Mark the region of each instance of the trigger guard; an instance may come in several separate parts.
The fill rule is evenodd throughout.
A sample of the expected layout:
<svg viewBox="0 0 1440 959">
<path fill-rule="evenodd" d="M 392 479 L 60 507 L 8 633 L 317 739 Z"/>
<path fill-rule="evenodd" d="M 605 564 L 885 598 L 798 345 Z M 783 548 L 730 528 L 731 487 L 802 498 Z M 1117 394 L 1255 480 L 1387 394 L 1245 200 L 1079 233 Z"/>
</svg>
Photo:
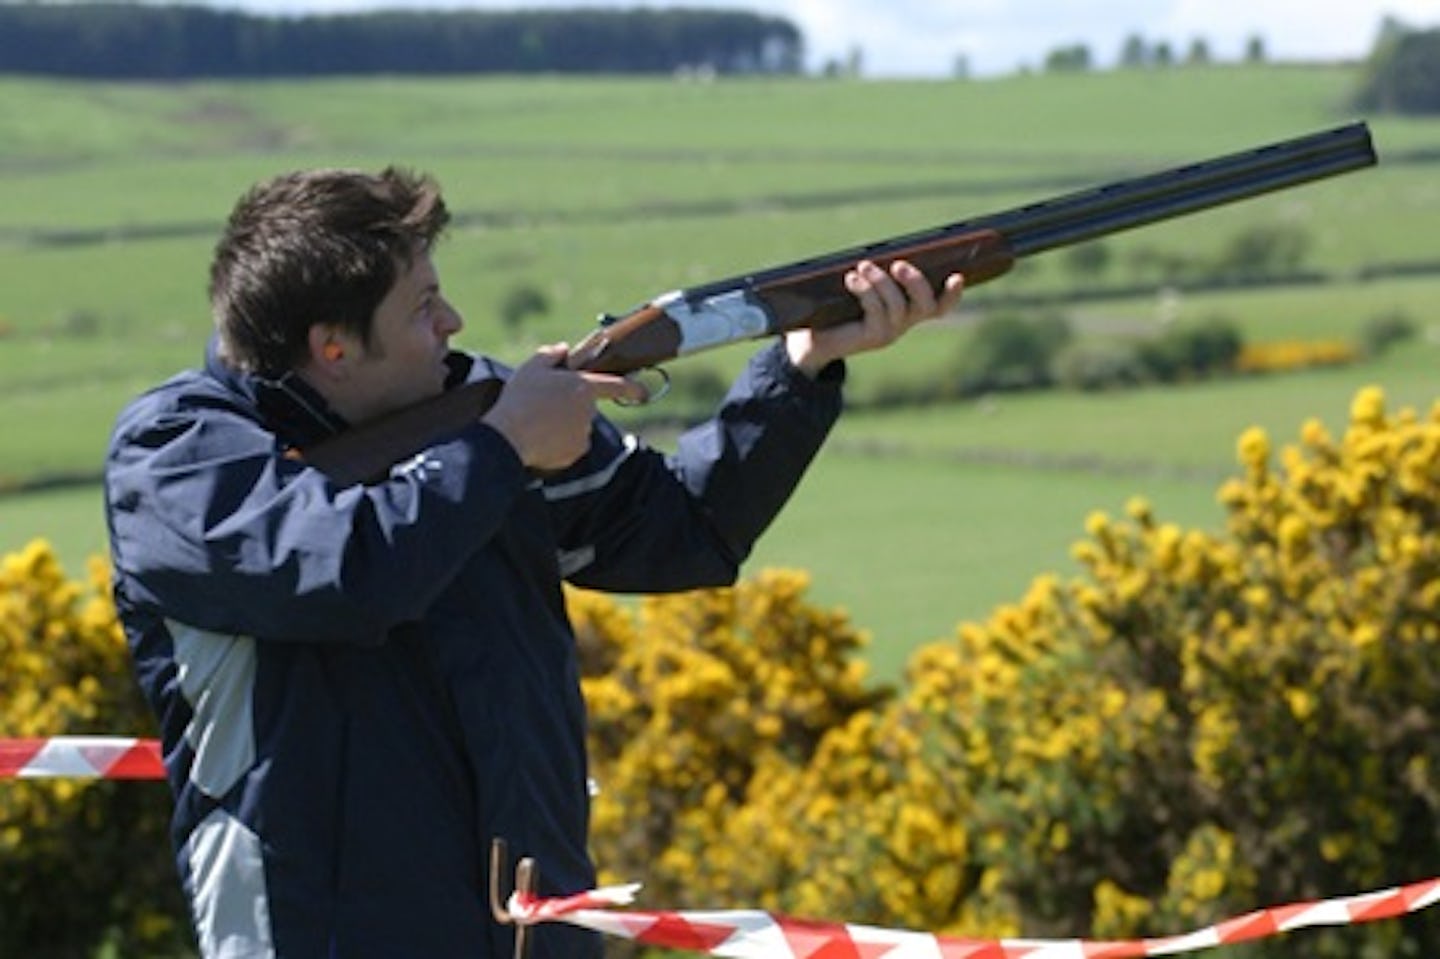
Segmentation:
<svg viewBox="0 0 1440 959">
<path fill-rule="evenodd" d="M 661 367 L 647 367 L 630 375 L 633 382 L 639 383 L 645 390 L 645 398 L 638 401 L 629 401 L 619 398 L 615 400 L 616 404 L 625 407 L 643 407 L 659 400 L 669 393 L 671 386 L 671 379 L 667 371 Z M 645 380 L 646 375 L 652 378 L 658 377 L 658 382 L 653 386 Z"/>
</svg>

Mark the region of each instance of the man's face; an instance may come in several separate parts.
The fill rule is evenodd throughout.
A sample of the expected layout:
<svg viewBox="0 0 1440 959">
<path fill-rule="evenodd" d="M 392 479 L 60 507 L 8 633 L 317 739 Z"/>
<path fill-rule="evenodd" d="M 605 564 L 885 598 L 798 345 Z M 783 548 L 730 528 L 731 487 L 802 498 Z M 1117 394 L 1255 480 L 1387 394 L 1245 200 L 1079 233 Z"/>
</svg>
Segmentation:
<svg viewBox="0 0 1440 959">
<path fill-rule="evenodd" d="M 462 319 L 441 295 L 437 271 L 428 252 L 418 251 L 408 269 L 402 263 L 395 283 L 376 309 L 368 345 L 351 344 L 358 354 L 352 367 L 346 415 L 353 422 L 361 422 L 441 393 L 448 370 L 443 361 L 449 349 L 448 339 L 462 328 Z"/>
</svg>

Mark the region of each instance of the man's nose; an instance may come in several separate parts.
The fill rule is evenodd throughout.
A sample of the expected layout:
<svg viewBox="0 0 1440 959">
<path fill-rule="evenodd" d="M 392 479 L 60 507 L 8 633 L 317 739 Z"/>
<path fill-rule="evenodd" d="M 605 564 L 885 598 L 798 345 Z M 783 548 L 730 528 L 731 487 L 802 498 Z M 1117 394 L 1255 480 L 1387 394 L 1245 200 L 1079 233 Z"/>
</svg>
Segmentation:
<svg viewBox="0 0 1440 959">
<path fill-rule="evenodd" d="M 451 335 L 460 331 L 464 325 L 463 319 L 457 310 L 446 301 L 444 301 L 440 312 L 439 323 L 439 329 L 446 335 Z"/>
</svg>

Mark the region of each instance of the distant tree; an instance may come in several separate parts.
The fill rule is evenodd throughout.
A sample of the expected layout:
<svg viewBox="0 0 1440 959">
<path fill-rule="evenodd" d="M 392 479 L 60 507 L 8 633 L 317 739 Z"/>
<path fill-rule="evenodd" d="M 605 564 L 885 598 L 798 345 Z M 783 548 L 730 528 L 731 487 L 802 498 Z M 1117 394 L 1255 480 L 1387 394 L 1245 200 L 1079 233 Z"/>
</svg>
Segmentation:
<svg viewBox="0 0 1440 959">
<path fill-rule="evenodd" d="M 530 70 L 542 67 L 545 61 L 545 41 L 543 33 L 532 27 L 522 31 L 517 53 Z"/>
<path fill-rule="evenodd" d="M 1407 31 L 1395 21 L 1387 21 L 1368 60 L 1356 101 L 1357 107 L 1369 111 L 1417 115 L 1440 114 L 1440 28 L 1423 31 Z"/>
<path fill-rule="evenodd" d="M 1074 44 L 1055 48 L 1048 53 L 1044 65 L 1044 71 L 1049 72 L 1086 72 L 1092 67 L 1091 51 L 1086 44 Z"/>
<path fill-rule="evenodd" d="M 769 36 L 762 42 L 760 68 L 762 72 L 792 75 L 803 73 L 803 42 L 798 34 L 792 38 L 777 33 Z"/>
<path fill-rule="evenodd" d="M 1414 29 L 1398 18 L 1393 16 L 1386 16 L 1382 20 L 1375 42 L 1372 46 L 1372 53 L 1385 48 L 1399 41 L 1401 37 L 1413 32 Z"/>
<path fill-rule="evenodd" d="M 968 55 L 961 53 L 956 55 L 952 61 L 951 72 L 952 78 L 959 80 L 968 80 L 971 76 L 971 64 Z"/>
<path fill-rule="evenodd" d="M 855 44 L 848 52 L 845 64 L 846 75 L 853 78 L 857 78 L 863 75 L 865 58 L 863 48 Z"/>
<path fill-rule="evenodd" d="M 1202 37 L 1197 37 L 1191 40 L 1185 59 L 1185 64 L 1193 66 L 1202 66 L 1209 65 L 1212 61 L 1211 51 L 1207 40 Z"/>
<path fill-rule="evenodd" d="M 1246 43 L 1244 58 L 1245 62 L 1251 64 L 1260 64 L 1266 62 L 1268 58 L 1265 39 L 1260 34 L 1254 34 L 1249 37 Z"/>
<path fill-rule="evenodd" d="M 1149 49 L 1144 37 L 1137 33 L 1131 33 L 1125 40 L 1120 54 L 1119 61 L 1120 66 L 1126 68 L 1137 68 L 1147 66 L 1149 62 Z"/>
<path fill-rule="evenodd" d="M 1162 40 L 1156 42 L 1151 52 L 1151 61 L 1155 66 L 1166 67 L 1173 65 L 1175 60 L 1173 49 L 1168 41 Z"/>
<path fill-rule="evenodd" d="M 821 72 L 824 76 L 832 78 L 858 78 L 863 74 L 864 64 L 864 53 L 862 48 L 857 45 L 851 47 L 843 59 L 833 57 L 827 60 Z"/>
</svg>

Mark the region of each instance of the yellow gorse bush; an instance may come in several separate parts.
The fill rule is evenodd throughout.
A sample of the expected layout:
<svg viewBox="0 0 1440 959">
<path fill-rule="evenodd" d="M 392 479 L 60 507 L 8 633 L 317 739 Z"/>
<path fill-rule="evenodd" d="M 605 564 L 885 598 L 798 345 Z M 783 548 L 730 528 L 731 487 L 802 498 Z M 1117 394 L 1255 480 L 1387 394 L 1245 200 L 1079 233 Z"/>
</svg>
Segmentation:
<svg viewBox="0 0 1440 959">
<path fill-rule="evenodd" d="M 1363 355 L 1362 350 L 1354 343 L 1341 339 L 1322 340 L 1285 340 L 1243 345 L 1234 361 L 1234 370 L 1243 373 L 1273 373 L 1320 367 L 1345 365 L 1359 361 Z"/>
<path fill-rule="evenodd" d="M 848 656 L 852 629 L 795 603 L 800 579 L 762 578 L 721 599 L 688 600 L 643 624 L 627 618 L 616 642 L 692 675 L 684 683 L 648 682 L 637 666 L 586 683 L 597 715 L 601 778 L 619 790 L 597 801 L 596 855 L 613 876 L 661 877 L 652 901 L 712 905 L 751 903 L 790 912 L 983 936 L 1008 934 L 1119 937 L 1175 932 L 1264 905 L 1339 894 L 1432 876 L 1440 855 L 1440 742 L 1434 735 L 1434 704 L 1440 701 L 1440 414 L 1388 413 L 1379 389 L 1357 394 L 1347 430 L 1337 439 L 1313 422 L 1277 454 L 1259 429 L 1238 437 L 1239 473 L 1217 493 L 1228 512 L 1222 531 L 1187 530 L 1163 521 L 1138 497 L 1120 518 L 1095 513 L 1073 551 L 1084 572 L 1069 579 L 1041 575 L 1019 600 L 915 653 L 900 692 L 868 698 L 852 686 L 836 687 L 844 660 L 818 665 L 794 654 Z M 1413 957 L 1440 935 L 1434 916 L 1309 936 L 1307 956 Z M 816 709 L 802 737 L 773 739 L 775 701 L 755 684 L 779 682 L 796 708 Z M 711 699 L 726 723 L 707 747 L 675 721 L 696 696 Z M 747 637 L 756 632 L 795 644 L 764 674 Z M 836 632 L 836 640 L 797 642 L 819 626 Z M 762 598 L 779 587 L 784 603 Z M 651 787 L 678 790 L 664 800 Z"/>
<path fill-rule="evenodd" d="M 599 791 L 592 806 L 594 827 L 604 854 L 597 857 L 609 878 L 643 875 L 652 894 L 667 902 L 692 902 L 697 891 L 742 900 L 786 885 L 784 866 L 743 845 L 712 842 L 718 832 L 744 825 L 756 792 L 775 787 L 787 770 L 808 765 L 823 734 L 875 702 L 878 694 L 864 687 L 864 667 L 853 655 L 865 640 L 840 614 L 821 611 L 801 602 L 806 580 L 801 574 L 775 571 L 730 589 L 644 599 L 633 614 L 602 597 L 572 592 L 570 603 L 585 667 L 584 691 L 591 710 L 590 749 Z"/>
<path fill-rule="evenodd" d="M 1347 428 L 1337 437 L 1313 421 L 1279 451 L 1259 429 L 1237 438 L 1238 473 L 1218 490 L 1227 521 L 1215 532 L 1180 528 L 1136 497 L 1120 517 L 1092 514 L 1073 550 L 1080 574 L 1039 576 L 1020 598 L 916 651 L 898 690 L 868 684 L 859 658 L 867 639 L 843 614 L 808 604 L 804 573 L 767 571 L 730 589 L 645 599 L 633 605 L 574 590 L 567 595 L 579 645 L 595 780 L 593 849 L 605 881 L 644 879 L 646 902 L 657 907 L 761 907 L 802 915 L 986 937 L 1007 935 L 1125 937 L 1176 932 L 1268 904 L 1324 897 L 1432 877 L 1440 860 L 1440 741 L 1435 728 L 1440 676 L 1440 413 L 1390 412 L 1377 388 L 1356 395 Z M 185 936 L 164 828 L 170 802 L 159 783 L 0 783 L 0 954 L 82 954 L 108 936 L 121 954 L 162 955 Z M 67 582 L 48 547 L 37 543 L 0 562 L 0 736 L 145 732 L 148 723 L 130 677 L 102 566 L 81 583 Z M 1304 955 L 1321 959 L 1410 959 L 1440 940 L 1440 917 L 1430 911 L 1407 920 L 1307 935 Z M 1291 957 L 1287 944 L 1254 946 L 1246 955 Z"/>
<path fill-rule="evenodd" d="M 0 955 L 88 956 L 101 941 L 108 941 L 124 955 L 165 955 L 188 936 L 167 838 L 169 798 L 164 784 L 61 779 L 0 782 Z M 0 562 L 0 738 L 90 734 L 145 735 L 153 728 L 129 670 L 128 656 L 110 597 L 108 568 L 96 560 L 82 583 L 68 580 L 48 543 L 36 541 Z"/>
<path fill-rule="evenodd" d="M 1085 573 L 1066 582 L 1044 575 L 1017 604 L 1001 607 L 984 623 L 961 626 L 945 657 L 923 651 L 895 708 L 912 712 L 938 743 L 932 755 L 972 798 L 973 811 L 955 825 L 976 834 L 974 872 L 994 878 L 975 890 L 990 915 L 1013 911 L 1028 934 L 1122 936 L 1163 933 L 1200 925 L 1265 904 L 1338 894 L 1431 876 L 1440 857 L 1440 789 L 1430 773 L 1440 759 L 1432 718 L 1440 696 L 1440 412 L 1387 414 L 1383 394 L 1372 387 L 1355 396 L 1349 426 L 1338 440 L 1314 422 L 1276 456 L 1265 433 L 1250 429 L 1236 443 L 1240 472 L 1218 491 L 1228 519 L 1219 533 L 1186 530 L 1159 520 L 1144 499 L 1133 499 L 1122 519 L 1093 514 L 1073 552 Z M 1319 936 L 1308 947 L 1313 956 L 1410 956 L 1440 928 L 1428 918 Z"/>
</svg>

